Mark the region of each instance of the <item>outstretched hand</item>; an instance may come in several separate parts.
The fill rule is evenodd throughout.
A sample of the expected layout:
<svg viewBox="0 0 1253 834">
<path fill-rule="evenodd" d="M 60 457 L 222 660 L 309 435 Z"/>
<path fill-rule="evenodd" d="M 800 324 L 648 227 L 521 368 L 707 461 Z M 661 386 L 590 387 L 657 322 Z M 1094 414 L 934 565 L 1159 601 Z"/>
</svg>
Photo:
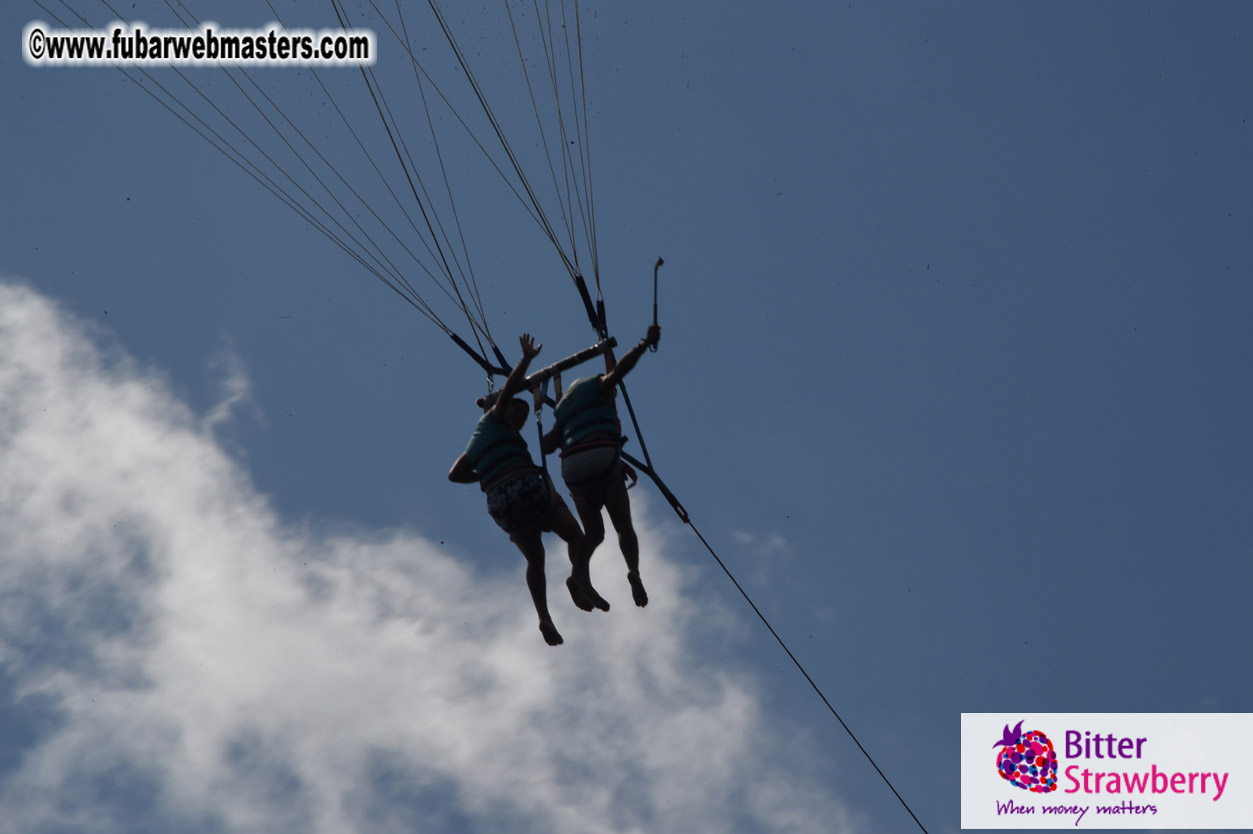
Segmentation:
<svg viewBox="0 0 1253 834">
<path fill-rule="evenodd" d="M 644 342 L 651 348 L 656 348 L 658 344 L 661 330 L 659 325 L 654 324 L 649 326 Z"/>
<path fill-rule="evenodd" d="M 538 354 L 542 348 L 542 344 L 536 346 L 534 338 L 529 334 L 523 334 L 520 338 L 520 342 L 523 358 L 529 360 Z"/>
</svg>

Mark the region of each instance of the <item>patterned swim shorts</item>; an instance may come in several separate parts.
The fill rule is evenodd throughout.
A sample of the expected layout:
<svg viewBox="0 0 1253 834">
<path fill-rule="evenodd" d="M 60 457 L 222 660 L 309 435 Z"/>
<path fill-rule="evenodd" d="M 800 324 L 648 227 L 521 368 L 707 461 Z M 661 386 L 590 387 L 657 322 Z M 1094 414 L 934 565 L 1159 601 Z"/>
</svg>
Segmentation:
<svg viewBox="0 0 1253 834">
<path fill-rule="evenodd" d="M 518 475 L 494 486 L 486 493 L 488 512 L 496 523 L 507 533 L 511 535 L 540 527 L 548 518 L 555 504 L 556 496 L 545 474 L 540 471 Z"/>
</svg>

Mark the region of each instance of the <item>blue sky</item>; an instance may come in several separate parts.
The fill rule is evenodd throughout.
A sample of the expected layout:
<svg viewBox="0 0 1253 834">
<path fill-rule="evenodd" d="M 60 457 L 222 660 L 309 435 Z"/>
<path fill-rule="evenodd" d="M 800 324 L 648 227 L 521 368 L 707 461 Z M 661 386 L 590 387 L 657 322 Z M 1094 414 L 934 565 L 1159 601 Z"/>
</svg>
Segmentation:
<svg viewBox="0 0 1253 834">
<path fill-rule="evenodd" d="M 651 264 L 662 255 L 661 346 L 629 379 L 651 453 L 697 523 L 932 833 L 958 829 L 958 717 L 961 712 L 1250 712 L 1251 678 L 1238 652 L 1250 630 L 1253 328 L 1252 12 L 1243 4 L 642 3 L 584 19 L 601 274 L 615 336 L 633 343 L 651 319 Z M 597 552 L 593 574 L 614 611 L 592 618 L 566 604 L 550 561 L 555 615 L 568 644 L 553 652 L 535 633 L 518 555 L 483 512 L 481 495 L 443 477 L 471 431 L 483 375 L 434 327 L 114 70 L 28 68 L 15 45 L 26 22 L 50 18 L 34 3 L 3 9 L 0 217 L 3 573 L 0 788 L 13 831 L 481 831 L 679 830 L 705 818 L 730 831 L 908 830 L 910 820 L 698 544 L 648 484 L 633 492 L 653 606 L 635 611 L 612 543 Z M 454 188 L 474 219 L 473 253 L 492 332 L 511 359 L 528 330 L 553 360 L 593 341 L 561 262 L 492 176 L 468 170 Z M 461 3 L 452 18 L 475 38 L 470 60 L 502 89 L 516 72 L 499 6 Z M 327 108 L 297 70 L 266 70 L 265 85 L 314 124 Z M 273 18 L 262 2 L 192 8 L 224 26 L 260 26 Z M 297 12 L 299 26 L 332 27 L 330 4 Z M 326 128 L 327 154 L 354 159 L 351 143 Z M 135 18 L 166 24 L 168 9 L 136 3 Z M 106 8 L 70 2 L 98 26 L 114 18 Z M 429 28 L 417 35 L 438 62 L 443 43 Z M 216 69 L 196 76 L 227 95 Z"/>
</svg>

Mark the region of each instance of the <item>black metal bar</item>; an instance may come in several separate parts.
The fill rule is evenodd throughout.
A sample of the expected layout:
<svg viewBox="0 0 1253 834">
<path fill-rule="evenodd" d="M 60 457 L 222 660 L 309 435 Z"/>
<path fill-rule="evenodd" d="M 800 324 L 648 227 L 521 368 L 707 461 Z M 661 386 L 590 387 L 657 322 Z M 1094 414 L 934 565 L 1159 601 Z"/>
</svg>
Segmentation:
<svg viewBox="0 0 1253 834">
<path fill-rule="evenodd" d="M 663 258 L 659 257 L 656 262 L 654 268 L 654 293 L 653 316 L 653 325 L 658 327 L 658 273 L 659 269 L 664 263 Z M 651 352 L 656 352 L 658 347 L 655 343 L 649 346 Z"/>
<path fill-rule="evenodd" d="M 526 388 L 528 389 L 547 380 L 557 373 L 578 365 L 604 353 L 617 345 L 616 339 L 611 338 L 602 340 L 598 343 L 526 376 Z"/>
<path fill-rule="evenodd" d="M 523 390 L 529 390 L 542 383 L 557 373 L 583 363 L 617 346 L 616 339 L 609 338 L 601 341 L 572 355 L 528 375 L 524 380 Z M 476 400 L 477 404 L 484 408 L 490 407 L 499 396 L 499 392 L 494 392 Z"/>
<path fill-rule="evenodd" d="M 656 262 L 654 268 L 654 302 L 653 306 L 654 318 L 653 324 L 658 325 L 658 275 L 659 269 L 664 263 L 663 258 L 659 257 Z"/>
</svg>

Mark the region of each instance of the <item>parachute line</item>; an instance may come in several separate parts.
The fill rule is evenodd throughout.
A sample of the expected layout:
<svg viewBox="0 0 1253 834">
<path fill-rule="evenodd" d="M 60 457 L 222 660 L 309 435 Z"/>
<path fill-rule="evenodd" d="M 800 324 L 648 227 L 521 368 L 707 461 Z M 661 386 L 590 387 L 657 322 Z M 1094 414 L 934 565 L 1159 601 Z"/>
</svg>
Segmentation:
<svg viewBox="0 0 1253 834">
<path fill-rule="evenodd" d="M 586 90 L 586 77 L 584 69 L 580 6 L 577 0 L 574 5 L 575 17 L 576 43 L 578 54 L 578 73 L 583 121 L 583 130 L 579 145 L 582 152 L 588 207 L 589 240 L 594 279 L 599 297 L 601 293 L 600 284 L 598 241 L 596 229 L 595 205 L 592 175 L 593 170 L 591 154 L 591 135 L 588 120 L 588 110 Z"/>
<path fill-rule="evenodd" d="M 873 768 L 924 834 L 929 834 L 926 828 L 845 721 L 839 714 L 823 692 L 760 610 L 697 528 L 691 521 L 687 519 L 687 524 L 759 618 L 809 684 Z"/>
<path fill-rule="evenodd" d="M 556 249 L 572 278 L 579 273 L 578 267 L 570 254 L 563 249 L 535 191 L 527 177 L 492 108 L 481 85 L 474 74 L 443 12 L 435 0 L 428 0 L 428 4 L 441 28 L 447 41 L 497 138 L 534 210 L 537 221 Z M 541 138 L 546 147 L 547 138 Z M 525 61 L 522 67 L 525 73 Z"/>
<path fill-rule="evenodd" d="M 929 834 L 926 828 L 833 705 L 786 643 L 696 526 L 677 498 L 656 473 L 651 462 L 624 384 L 620 382 L 619 387 L 627 403 L 631 421 L 637 438 L 645 455 L 644 464 L 623 451 L 622 457 L 633 466 L 648 475 L 669 502 L 681 520 L 690 527 L 701 543 L 757 616 L 843 729 L 923 833 Z"/>
<path fill-rule="evenodd" d="M 441 247 L 425 203 L 419 194 L 415 179 L 421 184 L 421 178 L 413 164 L 411 155 L 407 166 L 406 161 L 407 149 L 404 156 L 398 143 L 399 127 L 393 132 L 392 125 L 395 120 L 382 97 L 382 91 L 373 72 L 373 68 L 359 68 L 373 102 L 415 199 L 430 233 L 440 261 L 457 297 L 458 304 L 466 316 L 471 328 L 475 331 L 475 322 L 456 282 L 452 277 L 452 270 L 442 247 Z M 338 0 L 331 1 L 342 28 L 350 29 L 346 14 Z M 429 196 L 423 183 L 422 191 L 429 201 Z M 478 339 L 477 330 L 474 337 Z M 399 141 L 403 144 L 403 138 Z"/>
<path fill-rule="evenodd" d="M 573 279 L 600 343 L 527 377 L 538 384 L 567 367 L 611 349 L 615 343 L 608 336 L 598 264 L 588 116 L 579 3 L 574 2 L 577 91 L 565 1 L 560 0 L 574 138 L 571 142 L 565 120 L 550 0 L 541 16 L 536 0 L 532 0 L 557 113 L 564 187 L 560 185 L 512 11 L 505 2 L 571 251 L 566 253 L 436 1 L 427 1 L 521 186 L 521 192 L 458 112 L 414 54 L 398 0 L 397 11 L 403 36 L 379 13 L 412 62 L 465 261 L 464 271 L 450 236 L 439 217 L 373 69 L 360 71 L 431 237 L 424 235 L 315 69 L 310 70 L 351 135 L 442 273 L 442 279 L 397 236 L 383 219 L 245 70 L 239 70 L 279 117 L 465 315 L 480 351 L 453 332 L 404 276 L 373 237 L 229 69 L 222 67 L 227 77 L 360 234 L 367 246 L 176 66 L 170 69 L 291 186 L 284 186 L 146 69 L 117 68 L 126 78 L 443 331 L 488 374 L 489 389 L 493 376 L 509 374 L 509 364 L 491 337 L 452 190 L 421 77 L 425 79 L 556 249 Z M 623 452 L 622 458 L 649 476 L 684 523 L 689 527 L 850 738 L 924 834 L 927 829 L 782 638 L 689 517 L 681 503 L 656 472 L 624 383 L 619 384 L 644 461 Z M 587 240 L 596 289 L 594 306 L 579 265 L 574 226 L 576 208 Z M 331 0 L 343 29 L 351 29 L 341 0 Z M 31 1 L 64 28 L 71 28 L 40 0 Z M 87 28 L 95 28 L 65 0 L 59 2 Z M 481 334 L 499 365 L 486 360 Z M 105 0 L 100 0 L 118 21 L 126 19 Z M 165 4 L 181 22 L 184 16 L 167 0 Z M 182 0 L 175 0 L 188 16 L 197 20 Z M 577 166 L 568 145 L 578 144 Z M 654 270 L 654 323 L 656 319 L 656 266 Z M 543 390 L 538 398 L 552 404 Z"/>
<path fill-rule="evenodd" d="M 432 144 L 436 154 L 454 222 L 466 263 L 466 272 L 469 278 L 468 289 L 474 301 L 479 317 L 483 324 L 488 338 L 492 340 L 481 298 L 462 224 L 438 139 L 425 90 L 418 67 L 413 65 L 415 83 L 419 92 L 430 133 Z M 412 50 L 408 47 L 409 37 L 400 4 L 400 0 L 396 0 L 396 8 L 406 46 L 406 51 L 412 54 Z M 462 280 L 467 277 L 463 273 Z"/>
</svg>

